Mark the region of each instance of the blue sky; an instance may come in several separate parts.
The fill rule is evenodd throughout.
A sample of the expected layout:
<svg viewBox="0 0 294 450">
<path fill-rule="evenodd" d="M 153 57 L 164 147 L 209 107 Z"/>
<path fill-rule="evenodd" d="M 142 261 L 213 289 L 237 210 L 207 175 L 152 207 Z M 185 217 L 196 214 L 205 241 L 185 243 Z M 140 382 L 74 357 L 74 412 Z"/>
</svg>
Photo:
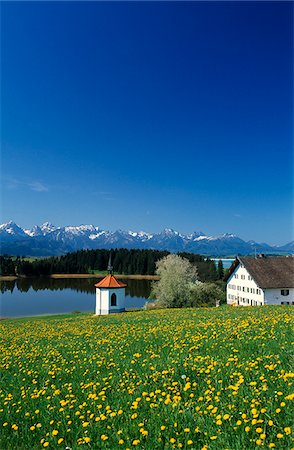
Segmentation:
<svg viewBox="0 0 294 450">
<path fill-rule="evenodd" d="M 25 228 L 48 220 L 58 225 L 92 223 L 106 229 L 141 229 L 154 233 L 168 226 L 185 233 L 200 229 L 208 234 L 235 233 L 246 240 L 253 239 L 274 244 L 283 244 L 293 239 L 293 7 L 290 2 L 127 2 L 88 2 L 1 2 L 2 71 L 1 75 L 2 115 L 2 222 L 13 220 Z"/>
</svg>

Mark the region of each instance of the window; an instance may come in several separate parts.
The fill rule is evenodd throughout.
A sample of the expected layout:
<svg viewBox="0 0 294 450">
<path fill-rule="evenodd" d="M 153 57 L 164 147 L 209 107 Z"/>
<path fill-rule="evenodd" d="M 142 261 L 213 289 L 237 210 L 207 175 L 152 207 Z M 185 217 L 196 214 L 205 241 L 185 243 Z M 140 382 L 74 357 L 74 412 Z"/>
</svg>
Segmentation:
<svg viewBox="0 0 294 450">
<path fill-rule="evenodd" d="M 288 296 L 289 294 L 289 289 L 284 289 L 282 290 L 281 291 L 281 295 L 284 296 Z"/>
<path fill-rule="evenodd" d="M 255 289 L 253 287 L 252 292 L 254 295 L 255 293 Z"/>
<path fill-rule="evenodd" d="M 111 296 L 111 306 L 117 306 L 117 298 L 115 293 L 114 292 Z"/>
</svg>

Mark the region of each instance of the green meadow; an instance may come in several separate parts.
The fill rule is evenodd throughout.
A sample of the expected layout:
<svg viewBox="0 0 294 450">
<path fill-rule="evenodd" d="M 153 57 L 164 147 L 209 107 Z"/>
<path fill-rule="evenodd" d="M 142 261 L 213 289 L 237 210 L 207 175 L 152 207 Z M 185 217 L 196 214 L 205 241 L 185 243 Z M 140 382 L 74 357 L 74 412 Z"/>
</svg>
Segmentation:
<svg viewBox="0 0 294 450">
<path fill-rule="evenodd" d="M 294 386 L 293 359 L 293 308 L 281 306 L 251 308 L 228 308 L 178 309 L 143 311 L 100 317 L 86 314 L 5 320 L 1 324 L 0 448 L 4 450 L 13 449 L 124 449 L 156 449 L 237 450 L 266 448 L 289 449 L 294 447 L 292 438 Z"/>
</svg>

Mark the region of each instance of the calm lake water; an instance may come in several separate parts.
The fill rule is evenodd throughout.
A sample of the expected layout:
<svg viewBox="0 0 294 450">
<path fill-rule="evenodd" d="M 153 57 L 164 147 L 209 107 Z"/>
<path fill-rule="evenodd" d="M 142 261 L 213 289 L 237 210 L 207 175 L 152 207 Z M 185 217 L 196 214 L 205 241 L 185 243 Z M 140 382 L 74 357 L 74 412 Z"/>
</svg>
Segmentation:
<svg viewBox="0 0 294 450">
<path fill-rule="evenodd" d="M 227 269 L 230 268 L 235 259 L 223 258 L 212 258 L 212 259 L 215 263 L 217 267 L 219 260 L 222 260 L 223 266 L 223 268 Z"/>
<path fill-rule="evenodd" d="M 96 278 L 80 279 L 63 279 L 37 278 L 31 279 L 27 278 L 13 281 L 0 281 L 1 294 L 0 305 L 0 316 L 5 317 L 16 317 L 49 314 L 67 313 L 73 311 L 90 312 L 95 310 L 95 289 L 94 284 L 100 280 Z M 123 281 L 128 285 L 126 289 L 126 308 L 142 308 L 150 295 L 151 285 L 151 280 L 134 280 L 128 279 Z"/>
</svg>

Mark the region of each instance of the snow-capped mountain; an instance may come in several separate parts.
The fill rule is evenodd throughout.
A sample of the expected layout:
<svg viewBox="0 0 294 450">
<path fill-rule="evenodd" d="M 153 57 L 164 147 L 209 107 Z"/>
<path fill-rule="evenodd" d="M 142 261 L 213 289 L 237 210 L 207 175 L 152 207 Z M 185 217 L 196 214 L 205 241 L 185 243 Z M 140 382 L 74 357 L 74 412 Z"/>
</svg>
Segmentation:
<svg viewBox="0 0 294 450">
<path fill-rule="evenodd" d="M 187 235 L 182 234 L 177 231 L 167 228 L 161 232 L 153 234 L 144 232 L 117 230 L 113 232 L 104 230 L 94 225 L 88 225 L 57 227 L 48 222 L 40 226 L 36 225 L 30 230 L 24 229 L 12 222 L 0 225 L 1 254 L 41 256 L 57 255 L 82 249 L 113 248 L 132 248 L 166 250 L 173 252 L 184 251 L 213 256 L 230 256 L 238 254 L 273 253 L 294 253 L 294 241 L 281 247 L 272 247 L 265 243 L 247 242 L 235 235 L 226 233 L 219 236 L 208 236 L 200 230 Z"/>
</svg>

